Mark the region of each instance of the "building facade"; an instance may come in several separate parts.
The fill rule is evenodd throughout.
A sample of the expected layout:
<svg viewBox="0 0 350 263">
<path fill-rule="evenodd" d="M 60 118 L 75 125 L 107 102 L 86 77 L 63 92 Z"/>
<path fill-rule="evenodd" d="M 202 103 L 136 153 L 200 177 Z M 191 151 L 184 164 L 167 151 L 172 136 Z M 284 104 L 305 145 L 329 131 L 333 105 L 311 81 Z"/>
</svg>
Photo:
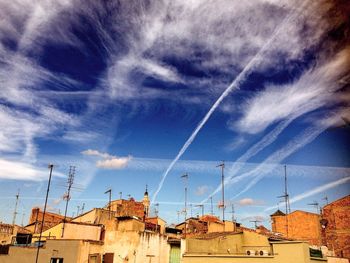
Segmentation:
<svg viewBox="0 0 350 263">
<path fill-rule="evenodd" d="M 322 236 L 323 244 L 327 246 L 330 250 L 334 251 L 335 255 L 339 257 L 344 257 L 350 259 L 350 194 L 329 204 L 323 207 L 322 212 L 322 218 L 321 222 Z"/>
<path fill-rule="evenodd" d="M 321 227 L 320 222 L 321 216 L 318 214 L 297 210 L 287 215 L 286 215 L 278 209 L 274 214 L 271 215 L 272 225 L 272 231 L 281 234 L 285 237 L 289 238 L 308 242 L 312 245 L 321 246 L 322 244 L 321 231 Z"/>
</svg>

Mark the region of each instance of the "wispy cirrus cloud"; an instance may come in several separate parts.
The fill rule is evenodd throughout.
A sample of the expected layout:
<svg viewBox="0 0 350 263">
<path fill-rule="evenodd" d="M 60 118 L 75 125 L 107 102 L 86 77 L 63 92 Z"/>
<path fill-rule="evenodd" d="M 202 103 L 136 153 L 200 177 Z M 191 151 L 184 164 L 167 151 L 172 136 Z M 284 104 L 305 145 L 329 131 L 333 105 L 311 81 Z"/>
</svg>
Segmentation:
<svg viewBox="0 0 350 263">
<path fill-rule="evenodd" d="M 333 105 L 340 102 L 342 98 L 337 98 L 335 92 L 343 87 L 338 81 L 349 74 L 350 62 L 350 46 L 339 52 L 333 59 L 321 62 L 313 69 L 307 71 L 296 81 L 292 83 L 278 86 L 274 85 L 267 86 L 263 91 L 259 92 L 252 98 L 247 101 L 243 108 L 243 116 L 236 124 L 237 129 L 243 132 L 255 134 L 262 131 L 270 125 L 281 120 L 287 119 L 291 115 L 296 114 L 301 115 L 321 107 Z"/>
<path fill-rule="evenodd" d="M 0 179 L 13 180 L 37 181 L 47 180 L 48 176 L 48 170 L 34 166 L 25 162 L 16 161 L 10 160 L 0 159 Z M 58 172 L 56 172 L 52 175 L 58 177 L 62 177 L 65 176 Z"/>
</svg>

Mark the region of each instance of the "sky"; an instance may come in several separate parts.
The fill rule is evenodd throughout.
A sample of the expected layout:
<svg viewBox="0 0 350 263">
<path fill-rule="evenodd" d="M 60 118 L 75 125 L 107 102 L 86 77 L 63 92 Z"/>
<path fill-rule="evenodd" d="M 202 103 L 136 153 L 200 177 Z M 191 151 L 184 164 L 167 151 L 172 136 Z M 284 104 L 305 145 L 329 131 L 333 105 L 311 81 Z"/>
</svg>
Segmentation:
<svg viewBox="0 0 350 263">
<path fill-rule="evenodd" d="M 291 209 L 316 212 L 315 202 L 322 206 L 350 193 L 350 89 L 350 22 L 348 16 L 350 8 L 346 0 L 303 1 L 299 0 L 255 0 L 247 1 L 225 0 L 120 1 L 38 0 L 0 0 L 0 221 L 12 223 L 17 192 L 19 196 L 16 218 L 16 224 L 27 224 L 32 206 L 43 207 L 49 176 L 48 164 L 54 164 L 47 211 L 63 213 L 65 204 L 63 197 L 67 189 L 67 177 L 71 166 L 75 166 L 75 177 L 68 209 L 68 216 L 106 205 L 108 198 L 104 191 L 112 188 L 112 199 L 133 197 L 141 201 L 147 184 L 154 215 L 156 208 L 169 225 L 184 220 L 185 186 L 188 191 L 188 216 L 201 216 L 203 204 L 205 213 L 213 213 L 222 218 L 222 211 L 218 207 L 221 201 L 221 169 L 217 166 L 224 161 L 225 219 L 233 218 L 251 228 L 257 220 L 270 227 L 269 215 L 279 208 L 283 210 L 284 178 L 286 168 Z"/>
</svg>

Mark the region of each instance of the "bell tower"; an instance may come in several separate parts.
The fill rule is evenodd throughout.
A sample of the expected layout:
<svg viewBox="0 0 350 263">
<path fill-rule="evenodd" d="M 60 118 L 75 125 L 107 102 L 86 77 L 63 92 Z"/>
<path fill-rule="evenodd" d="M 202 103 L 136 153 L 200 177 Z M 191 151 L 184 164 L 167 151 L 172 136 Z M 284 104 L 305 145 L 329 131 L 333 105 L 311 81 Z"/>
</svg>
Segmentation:
<svg viewBox="0 0 350 263">
<path fill-rule="evenodd" d="M 149 216 L 150 200 L 148 194 L 148 188 L 146 184 L 146 189 L 144 194 L 143 201 L 142 200 L 144 207 L 144 211 L 145 217 L 148 217 Z"/>
</svg>

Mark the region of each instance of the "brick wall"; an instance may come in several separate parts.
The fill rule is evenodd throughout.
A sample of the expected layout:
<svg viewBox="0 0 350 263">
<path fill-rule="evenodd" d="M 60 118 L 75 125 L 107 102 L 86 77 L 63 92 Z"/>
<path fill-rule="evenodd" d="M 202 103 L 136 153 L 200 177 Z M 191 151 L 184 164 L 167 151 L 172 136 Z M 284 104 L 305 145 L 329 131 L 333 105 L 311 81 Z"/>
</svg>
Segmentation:
<svg viewBox="0 0 350 263">
<path fill-rule="evenodd" d="M 272 222 L 272 231 L 275 232 L 282 233 L 286 237 L 299 240 L 307 241 L 313 245 L 321 245 L 321 238 L 320 215 L 312 213 L 297 210 L 291 213 L 286 216 L 271 216 Z"/>
<path fill-rule="evenodd" d="M 350 259 L 350 195 L 349 195 L 323 207 L 322 219 L 326 220 L 324 225 L 326 226 L 322 228 L 323 243 L 330 249 L 335 251 L 336 256 L 340 257 L 344 257 Z"/>
</svg>

